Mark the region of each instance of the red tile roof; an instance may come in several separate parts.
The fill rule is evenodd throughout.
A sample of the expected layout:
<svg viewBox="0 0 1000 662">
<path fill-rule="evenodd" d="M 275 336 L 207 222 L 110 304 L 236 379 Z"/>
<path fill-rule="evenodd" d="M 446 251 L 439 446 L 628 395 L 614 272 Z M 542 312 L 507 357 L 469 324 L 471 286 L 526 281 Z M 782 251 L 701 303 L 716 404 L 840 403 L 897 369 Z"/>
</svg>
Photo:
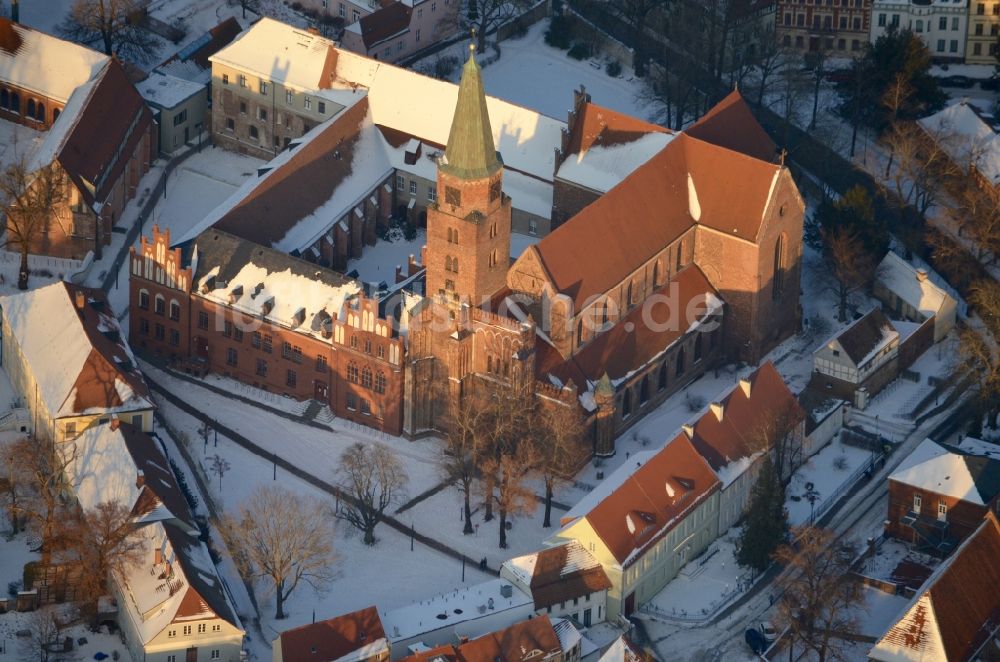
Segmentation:
<svg viewBox="0 0 1000 662">
<path fill-rule="evenodd" d="M 463 662 L 537 662 L 562 654 L 561 644 L 548 616 L 542 615 L 516 624 L 503 630 L 482 636 L 458 646 L 458 657 Z"/>
<path fill-rule="evenodd" d="M 545 342 L 538 343 L 540 351 L 536 361 L 536 370 L 541 377 L 551 373 L 565 383 L 572 379 L 578 387 L 585 387 L 586 380 L 597 381 L 606 371 L 611 379 L 619 379 L 647 363 L 678 339 L 685 335 L 693 324 L 706 318 L 711 301 L 718 300 L 718 293 L 698 267 L 693 264 L 680 271 L 673 280 L 664 285 L 652 295 L 669 297 L 669 301 L 677 301 L 678 311 L 661 304 L 650 306 L 648 312 L 643 305 L 636 307 L 610 329 L 600 334 L 569 359 L 563 359 L 561 355 Z"/>
<path fill-rule="evenodd" d="M 566 153 L 568 155 L 588 150 L 593 146 L 607 147 L 630 143 L 650 133 L 671 133 L 667 129 L 592 103 L 586 103 L 582 108 L 573 127 Z"/>
<path fill-rule="evenodd" d="M 279 638 L 283 660 L 290 662 L 313 659 L 318 660 L 335 660 L 386 637 L 376 607 L 369 607 L 364 609 L 319 622 L 298 627 L 282 632 Z"/>
<path fill-rule="evenodd" d="M 777 157 L 775 144 L 756 120 L 746 102 L 738 91 L 733 91 L 711 109 L 694 124 L 685 131 L 688 136 L 768 162 L 774 162 Z"/>
<path fill-rule="evenodd" d="M 599 562 L 595 559 L 576 540 L 565 544 L 543 550 L 536 554 L 534 570 L 530 580 L 531 593 L 536 609 L 542 609 L 552 605 L 609 589 L 611 583 Z"/>
<path fill-rule="evenodd" d="M 970 660 L 981 646 L 994 634 L 1000 622 L 1000 538 L 1000 526 L 995 515 L 990 511 L 984 522 L 934 573 L 900 619 L 882 637 L 870 654 L 873 659 L 914 660 L 936 659 L 938 655 L 952 662 Z"/>
<path fill-rule="evenodd" d="M 704 412 L 693 424 L 692 444 L 714 469 L 718 470 L 741 458 L 750 456 L 760 450 L 761 440 L 758 436 L 771 415 L 783 415 L 786 411 L 796 422 L 804 420 L 805 415 L 797 400 L 771 362 L 767 362 L 748 377 L 750 392 L 749 397 L 740 385 L 736 385 L 720 402 L 722 409 L 722 420 L 710 409 Z"/>
<path fill-rule="evenodd" d="M 698 506 L 719 489 L 720 483 L 711 469 L 683 434 L 679 434 L 644 464 L 633 472 L 623 483 L 586 514 L 586 519 L 620 564 L 632 559 L 634 554 L 655 542 L 676 526 Z"/>
<path fill-rule="evenodd" d="M 686 135 L 682 133 L 619 184 L 525 252 L 535 251 L 557 291 L 570 297 L 578 308 L 592 296 L 606 293 L 698 223 L 750 241 L 756 241 L 779 166 Z M 692 207 L 701 209 L 697 219 L 692 217 Z M 587 256 L 587 269 L 581 268 L 583 256 Z"/>
<path fill-rule="evenodd" d="M 74 182 L 87 203 L 104 202 L 111 193 L 111 189 L 124 170 L 135 149 L 152 124 L 152 115 L 117 59 L 112 58 L 106 66 L 58 153 L 57 160 Z"/>
<path fill-rule="evenodd" d="M 382 42 L 408 29 L 412 12 L 412 8 L 401 2 L 393 2 L 360 19 L 359 24 L 362 38 L 366 48 L 370 49 Z"/>
</svg>

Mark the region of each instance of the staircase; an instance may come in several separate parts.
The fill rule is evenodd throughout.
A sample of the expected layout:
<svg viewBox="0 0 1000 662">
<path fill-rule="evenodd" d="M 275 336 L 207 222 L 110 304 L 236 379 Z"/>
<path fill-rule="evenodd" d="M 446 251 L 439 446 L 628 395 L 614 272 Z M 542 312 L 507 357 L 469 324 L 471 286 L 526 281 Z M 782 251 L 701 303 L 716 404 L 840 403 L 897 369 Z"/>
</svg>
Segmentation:
<svg viewBox="0 0 1000 662">
<path fill-rule="evenodd" d="M 6 414 L 0 417 L 0 431 L 28 431 L 30 424 L 30 414 L 26 408 L 14 408 Z"/>
<path fill-rule="evenodd" d="M 876 416 L 867 412 L 852 408 L 849 412 L 849 424 L 855 426 L 893 442 L 900 442 L 914 430 L 915 423 L 901 420 L 895 417 Z"/>
<path fill-rule="evenodd" d="M 323 405 L 315 400 L 310 400 L 301 415 L 305 420 L 314 421 L 319 413 Z"/>
</svg>

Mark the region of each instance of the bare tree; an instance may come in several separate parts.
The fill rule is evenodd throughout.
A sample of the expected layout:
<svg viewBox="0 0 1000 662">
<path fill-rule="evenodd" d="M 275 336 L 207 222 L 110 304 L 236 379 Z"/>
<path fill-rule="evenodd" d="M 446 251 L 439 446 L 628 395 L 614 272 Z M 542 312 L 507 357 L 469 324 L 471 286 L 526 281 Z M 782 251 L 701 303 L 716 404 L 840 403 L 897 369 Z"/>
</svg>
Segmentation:
<svg viewBox="0 0 1000 662">
<path fill-rule="evenodd" d="M 249 579 L 267 579 L 276 599 L 276 619 L 285 619 L 284 603 L 301 582 L 318 591 L 323 591 L 334 577 L 333 565 L 336 559 L 327 509 L 319 500 L 274 486 L 261 486 L 239 507 L 235 515 L 223 518 L 221 529 L 234 559 L 242 574 Z"/>
<path fill-rule="evenodd" d="M 156 54 L 161 42 L 141 25 L 145 10 L 144 3 L 139 0 L 74 0 L 69 12 L 58 29 L 62 36 L 80 43 L 97 47 L 107 55 L 116 55 L 124 59 L 140 62 L 149 62 Z"/>
<path fill-rule="evenodd" d="M 11 526 L 12 531 L 15 535 L 22 529 L 22 523 L 19 514 L 19 500 L 26 487 L 17 465 L 17 458 L 15 454 L 15 445 L 0 445 L 0 486 Z"/>
<path fill-rule="evenodd" d="M 29 271 L 28 256 L 52 221 L 57 207 L 67 199 L 67 188 L 64 177 L 55 164 L 47 165 L 31 172 L 26 158 L 20 158 L 0 173 L 0 214 L 6 219 L 7 231 L 4 247 L 16 247 L 21 257 L 18 280 L 18 288 L 24 290 L 28 288 Z"/>
<path fill-rule="evenodd" d="M 209 472 L 218 476 L 219 480 L 219 488 L 222 489 L 222 480 L 224 475 L 228 472 L 231 467 L 230 463 L 219 455 L 216 454 L 208 458 L 209 462 Z"/>
<path fill-rule="evenodd" d="M 71 558 L 83 568 L 78 589 L 78 598 L 96 612 L 96 603 L 99 597 L 107 594 L 109 581 L 113 574 L 120 574 L 136 567 L 141 563 L 144 550 L 143 540 L 134 523 L 132 512 L 118 502 L 104 502 L 89 510 L 82 512 L 72 527 L 66 541 L 65 550 Z"/>
<path fill-rule="evenodd" d="M 609 3 L 612 10 L 619 14 L 623 20 L 633 27 L 636 36 L 633 60 L 634 72 L 639 76 L 645 75 L 645 67 L 648 54 L 644 53 L 643 48 L 647 19 L 654 10 L 665 5 L 666 0 L 622 0 L 616 3 Z"/>
<path fill-rule="evenodd" d="M 880 184 L 886 199 L 902 216 L 910 205 L 925 219 L 928 210 L 942 197 L 947 183 L 955 181 L 953 163 L 938 141 L 928 139 L 915 122 L 900 120 L 891 124 L 881 139 L 888 148 L 896 165 Z M 965 201 L 976 205 L 975 199 Z"/>
<path fill-rule="evenodd" d="M 65 488 L 65 477 L 76 460 L 77 452 L 74 445 L 65 445 L 58 447 L 50 441 L 41 437 L 19 440 L 12 446 L 12 459 L 15 468 L 28 488 L 28 493 L 18 499 L 17 510 L 26 517 L 30 528 L 40 538 L 44 561 L 48 559 L 53 550 L 62 548 L 67 530 L 64 524 L 62 496 Z"/>
<path fill-rule="evenodd" d="M 840 653 L 839 647 L 857 633 L 859 628 L 858 613 L 865 608 L 861 584 L 850 575 L 850 564 L 853 557 L 853 551 L 837 542 L 832 531 L 818 528 L 800 527 L 793 530 L 792 536 L 796 541 L 795 545 L 782 545 L 775 553 L 775 560 L 786 568 L 777 585 L 782 596 L 778 604 L 778 621 L 789 628 L 792 635 L 792 643 L 799 641 L 822 662 L 830 658 L 845 659 Z"/>
<path fill-rule="evenodd" d="M 960 352 L 963 360 L 962 364 L 965 373 L 973 378 L 980 417 L 986 415 L 989 428 L 995 429 L 997 425 L 997 417 L 1000 412 L 1000 284 L 990 278 L 975 282 L 969 289 L 968 301 L 974 309 L 980 324 L 971 323 L 962 330 L 960 337 Z"/>
<path fill-rule="evenodd" d="M 583 422 L 575 403 L 567 404 L 547 404 L 539 407 L 540 428 L 534 444 L 539 456 L 538 470 L 544 480 L 545 494 L 543 528 L 551 527 L 551 515 L 554 487 L 559 483 L 571 480 L 573 474 L 587 458 L 589 450 L 582 442 L 584 430 Z"/>
<path fill-rule="evenodd" d="M 841 226 L 822 231 L 824 246 L 823 254 L 834 284 L 834 288 L 838 301 L 838 319 L 842 322 L 847 321 L 847 305 L 850 295 L 870 284 L 875 268 L 874 260 L 855 233 Z"/>
<path fill-rule="evenodd" d="M 681 130 L 686 122 L 695 118 L 703 95 L 698 88 L 697 78 L 692 69 L 665 56 L 664 60 L 672 64 L 668 68 L 658 63 L 651 65 L 636 98 L 642 103 L 651 105 L 655 110 L 653 119 L 660 124 L 676 130 Z"/>
<path fill-rule="evenodd" d="M 753 60 L 754 65 L 759 73 L 757 80 L 757 106 L 763 106 L 768 86 L 772 81 L 774 75 L 784 66 L 790 55 L 778 45 L 778 40 L 772 27 L 769 32 L 761 37 L 759 48 Z"/>
<path fill-rule="evenodd" d="M 242 11 L 242 17 L 246 19 L 248 10 L 255 13 L 260 14 L 260 0 L 238 0 Z"/>
<path fill-rule="evenodd" d="M 459 402 L 450 402 L 443 427 L 445 431 L 445 448 L 439 460 L 439 465 L 444 477 L 462 493 L 464 522 L 463 534 L 469 535 L 473 533 L 471 500 L 474 486 L 480 474 L 480 465 L 486 449 L 485 426 L 487 411 L 483 401 L 469 394 Z"/>
<path fill-rule="evenodd" d="M 46 606 L 28 615 L 26 631 L 29 635 L 21 640 L 20 645 L 22 659 L 43 662 L 68 659 L 63 652 L 63 627 L 57 619 L 54 606 Z"/>
<path fill-rule="evenodd" d="M 409 480 L 406 471 L 397 457 L 386 446 L 355 443 L 342 453 L 337 473 L 338 485 L 348 498 L 340 502 L 336 515 L 364 533 L 364 545 L 375 545 L 374 530 L 383 517 L 386 510 L 403 498 Z"/>
<path fill-rule="evenodd" d="M 485 52 L 487 35 L 508 22 L 514 19 L 531 6 L 530 0 L 463 0 L 459 5 L 467 11 L 457 11 L 451 20 L 447 21 L 446 29 L 472 29 L 477 49 L 481 52 Z"/>
<path fill-rule="evenodd" d="M 785 481 L 802 462 L 803 440 L 800 432 L 804 414 L 796 401 L 789 401 L 783 405 L 770 408 L 766 411 L 760 413 L 757 424 L 748 432 L 752 448 L 756 451 L 769 452 L 773 458 L 773 467 L 779 482 Z"/>
<path fill-rule="evenodd" d="M 515 384 L 491 394 L 487 430 L 490 447 L 481 464 L 485 501 L 497 508 L 499 516 L 499 545 L 502 549 L 507 547 L 507 523 L 510 516 L 532 512 L 536 504 L 535 496 L 526 481 L 537 469 L 540 463 L 540 456 L 535 444 L 538 427 L 537 409 L 534 393 L 523 384 Z"/>
</svg>

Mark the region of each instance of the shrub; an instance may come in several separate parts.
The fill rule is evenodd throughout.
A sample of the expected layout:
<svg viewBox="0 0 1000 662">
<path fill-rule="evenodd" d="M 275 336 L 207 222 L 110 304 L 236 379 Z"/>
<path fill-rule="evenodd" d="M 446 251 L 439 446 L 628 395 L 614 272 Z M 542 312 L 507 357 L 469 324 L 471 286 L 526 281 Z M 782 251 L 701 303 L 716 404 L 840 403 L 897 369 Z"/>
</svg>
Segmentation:
<svg viewBox="0 0 1000 662">
<path fill-rule="evenodd" d="M 415 225 L 413 223 L 407 222 L 404 227 L 404 237 L 407 241 L 411 241 L 415 239 L 417 233 Z"/>
<path fill-rule="evenodd" d="M 433 63 L 432 75 L 436 78 L 442 80 L 449 80 L 458 65 L 458 59 L 453 56 L 438 56 Z"/>
<path fill-rule="evenodd" d="M 606 66 L 606 72 L 610 77 L 617 78 L 621 76 L 622 70 L 622 65 L 616 60 L 610 60 Z"/>
<path fill-rule="evenodd" d="M 20 580 L 15 581 L 8 582 L 8 595 L 12 598 L 16 598 L 18 593 L 21 589 L 22 584 Z"/>
<path fill-rule="evenodd" d="M 583 42 L 577 42 L 572 45 L 567 54 L 572 58 L 578 60 L 582 60 L 587 58 L 591 55 L 591 50 L 589 45 Z"/>
<path fill-rule="evenodd" d="M 701 396 L 693 394 L 692 392 L 688 391 L 685 396 L 685 399 L 688 410 L 693 413 L 701 410 L 705 405 L 705 398 Z"/>
<path fill-rule="evenodd" d="M 838 456 L 833 463 L 834 468 L 839 471 L 843 471 L 847 469 L 848 465 L 846 457 L 842 456 Z"/>
<path fill-rule="evenodd" d="M 171 457 L 169 463 L 182 493 L 187 501 L 191 510 L 193 511 L 197 510 L 199 503 L 198 497 L 193 493 L 187 484 L 185 475 Z"/>
<path fill-rule="evenodd" d="M 570 23 L 568 19 L 562 16 L 557 15 L 552 18 L 548 29 L 545 34 L 545 42 L 550 46 L 563 50 L 570 48 L 572 41 L 572 32 Z"/>
</svg>

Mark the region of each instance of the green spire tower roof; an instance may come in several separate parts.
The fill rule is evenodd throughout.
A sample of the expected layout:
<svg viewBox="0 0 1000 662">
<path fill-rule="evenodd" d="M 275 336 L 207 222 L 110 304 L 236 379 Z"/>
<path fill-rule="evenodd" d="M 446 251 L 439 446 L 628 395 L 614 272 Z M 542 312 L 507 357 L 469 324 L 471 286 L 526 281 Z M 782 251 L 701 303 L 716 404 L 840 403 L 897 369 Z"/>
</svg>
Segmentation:
<svg viewBox="0 0 1000 662">
<path fill-rule="evenodd" d="M 446 173 L 464 179 L 479 179 L 489 177 L 502 168 L 501 156 L 496 150 L 489 118 L 480 67 L 476 62 L 474 45 L 470 45 L 470 56 L 463 68 L 455 111 L 446 149 L 439 167 Z"/>
</svg>

